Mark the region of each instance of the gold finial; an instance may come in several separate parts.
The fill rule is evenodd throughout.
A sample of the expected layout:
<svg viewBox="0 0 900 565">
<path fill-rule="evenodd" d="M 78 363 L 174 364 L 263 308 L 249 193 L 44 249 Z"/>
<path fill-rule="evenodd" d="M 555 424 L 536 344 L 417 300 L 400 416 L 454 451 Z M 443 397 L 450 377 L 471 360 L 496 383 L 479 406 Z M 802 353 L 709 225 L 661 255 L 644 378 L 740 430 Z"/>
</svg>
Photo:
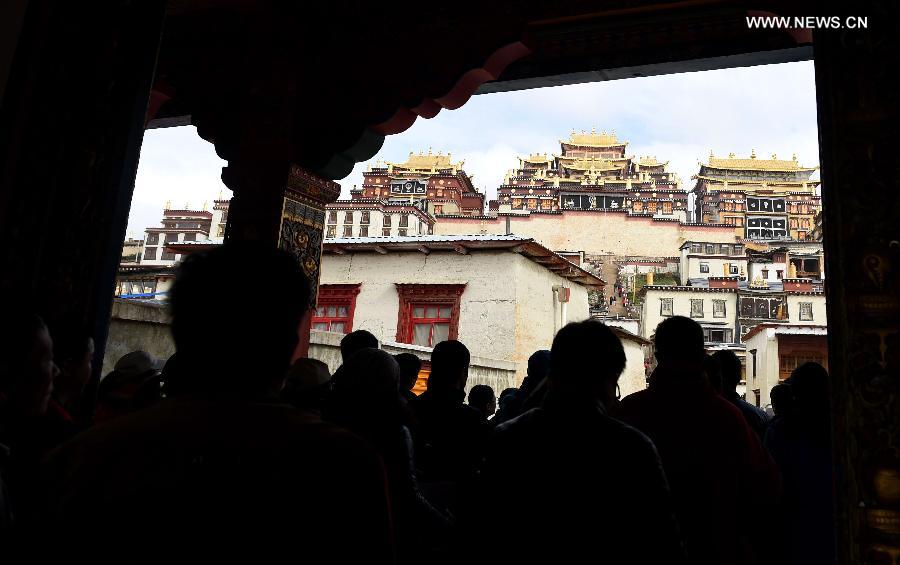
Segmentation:
<svg viewBox="0 0 900 565">
<path fill-rule="evenodd" d="M 592 127 L 591 130 L 591 134 L 596 134 L 596 130 L 595 127 Z"/>
<path fill-rule="evenodd" d="M 164 206 L 164 210 L 169 210 L 172 208 L 172 204 L 171 200 L 167 200 Z"/>
<path fill-rule="evenodd" d="M 752 159 L 756 159 L 757 155 L 756 157 L 755 149 L 752 149 L 751 152 L 750 158 Z"/>
<path fill-rule="evenodd" d="M 792 159 L 795 163 L 797 160 L 797 154 L 795 153 L 794 154 L 793 152 Z"/>
<path fill-rule="evenodd" d="M 709 155 L 711 159 L 714 157 L 714 154 L 712 149 L 710 149 L 710 155 Z"/>
<path fill-rule="evenodd" d="M 428 154 L 429 156 L 432 155 L 432 148 L 430 145 L 428 149 Z"/>
</svg>

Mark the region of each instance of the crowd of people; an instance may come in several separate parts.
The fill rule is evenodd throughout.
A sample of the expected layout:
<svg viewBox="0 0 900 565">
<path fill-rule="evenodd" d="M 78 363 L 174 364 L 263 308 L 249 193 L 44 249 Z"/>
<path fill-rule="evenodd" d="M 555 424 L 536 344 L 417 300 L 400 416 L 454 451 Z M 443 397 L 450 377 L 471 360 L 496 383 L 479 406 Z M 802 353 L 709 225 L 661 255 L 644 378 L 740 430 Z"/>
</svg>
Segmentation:
<svg viewBox="0 0 900 565">
<path fill-rule="evenodd" d="M 808 362 L 772 391 L 774 418 L 739 397 L 740 361 L 732 352 L 705 353 L 702 327 L 686 317 L 669 317 L 655 329 L 654 352 L 657 362 L 645 390 L 619 399 L 617 381 L 627 362 L 619 337 L 598 320 L 570 323 L 557 333 L 550 349 L 533 353 L 522 385 L 499 393 L 482 383 L 468 388 L 469 350 L 460 340 L 446 340 L 433 347 L 425 392 L 413 393 L 423 363 L 414 354 L 386 354 L 370 332 L 355 330 L 341 341 L 342 365 L 332 374 L 323 362 L 302 357 L 291 364 L 301 322 L 310 302 L 310 284 L 289 254 L 251 244 L 231 244 L 190 256 L 181 264 L 170 298 L 175 353 L 162 368 L 145 352 L 128 353 L 103 380 L 92 379 L 93 340 L 75 325 L 49 329 L 36 314 L 19 309 L 4 321 L 0 345 L 0 554 L 8 562 L 77 561 L 135 563 L 253 559 L 254 563 L 287 559 L 339 563 L 510 563 L 551 562 L 742 564 L 832 563 L 835 559 L 828 375 L 821 366 Z M 208 330 L 208 314 L 225 306 L 215 333 Z"/>
</svg>

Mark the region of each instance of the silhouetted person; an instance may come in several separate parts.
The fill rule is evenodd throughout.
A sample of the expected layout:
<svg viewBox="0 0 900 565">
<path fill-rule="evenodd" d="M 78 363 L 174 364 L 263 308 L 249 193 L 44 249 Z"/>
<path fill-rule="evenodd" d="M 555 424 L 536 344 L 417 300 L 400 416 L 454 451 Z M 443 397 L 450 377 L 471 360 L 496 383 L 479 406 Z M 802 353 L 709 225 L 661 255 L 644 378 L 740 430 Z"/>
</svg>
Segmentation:
<svg viewBox="0 0 900 565">
<path fill-rule="evenodd" d="M 400 374 L 400 394 L 407 402 L 411 402 L 416 396 L 412 391 L 417 381 L 422 364 L 418 356 L 410 353 L 401 353 L 394 355 L 394 357 L 399 366 Z"/>
<path fill-rule="evenodd" d="M 476 539 L 475 548 L 466 547 L 466 554 L 479 563 L 569 563 L 594 562 L 608 564 L 657 563 L 682 563 L 683 554 L 670 493 L 660 459 L 651 441 L 639 431 L 608 416 L 605 407 L 615 396 L 616 381 L 626 365 L 625 353 L 619 338 L 604 324 L 593 320 L 565 325 L 553 341 L 549 392 L 543 405 L 496 427 L 472 503 L 461 517 L 464 523 L 464 544 Z M 497 505 L 493 492 L 516 493 Z"/>
<path fill-rule="evenodd" d="M 367 348 L 379 348 L 378 339 L 371 333 L 365 330 L 357 330 L 349 333 L 342 338 L 340 342 L 340 349 L 342 360 L 344 362 L 351 356 L 358 351 Z"/>
<path fill-rule="evenodd" d="M 737 408 L 714 391 L 704 375 L 704 335 L 700 325 L 685 317 L 673 316 L 658 325 L 654 338 L 655 354 L 658 364 L 651 377 L 649 388 L 622 399 L 621 418 L 647 434 L 658 448 L 676 504 L 676 514 L 683 533 L 689 563 L 719 565 L 753 563 L 759 550 L 750 543 L 748 530 L 740 525 L 764 520 L 764 513 L 771 510 L 778 495 L 779 482 L 775 465 Z"/>
<path fill-rule="evenodd" d="M 478 410 L 486 422 L 496 411 L 496 398 L 493 390 L 489 385 L 480 384 L 472 387 L 468 394 L 468 405 Z"/>
<path fill-rule="evenodd" d="M 710 386 L 719 394 L 723 394 L 723 382 L 722 367 L 719 359 L 713 355 L 705 355 L 703 369 Z"/>
<path fill-rule="evenodd" d="M 773 421 L 766 433 L 765 444 L 778 464 L 784 484 L 782 527 L 787 547 L 786 563 L 795 564 L 816 563 L 835 563 L 834 509 L 834 478 L 831 440 L 830 401 L 830 387 L 828 373 L 820 364 L 808 362 L 795 369 L 790 378 L 793 395 L 793 409 L 783 416 Z"/>
<path fill-rule="evenodd" d="M 776 385 L 771 389 L 770 394 L 772 413 L 773 417 L 771 423 L 789 414 L 793 408 L 793 395 L 790 384 L 789 379 Z"/>
<path fill-rule="evenodd" d="M 739 409 L 750 427 L 757 435 L 762 441 L 768 422 L 768 416 L 764 411 L 740 398 L 736 390 L 741 378 L 741 361 L 733 351 L 721 350 L 712 355 L 717 360 L 721 371 L 722 395 Z"/>
<path fill-rule="evenodd" d="M 512 413 L 517 412 L 519 406 L 517 396 L 519 389 L 514 387 L 510 387 L 503 390 L 500 394 L 497 401 L 498 409 L 494 416 L 489 422 L 492 427 L 496 426 L 515 417 Z"/>
<path fill-rule="evenodd" d="M 56 421 L 62 439 L 67 439 L 78 430 L 86 427 L 87 422 L 84 414 L 85 406 L 89 404 L 85 399 L 85 390 L 92 377 L 94 342 L 89 332 L 77 325 L 70 324 L 57 328 L 53 333 L 54 359 L 60 370 L 53 384 L 53 390 L 48 408 L 48 416 Z"/>
<path fill-rule="evenodd" d="M 431 562 L 426 558 L 427 553 L 446 541 L 449 531 L 449 521 L 426 500 L 419 489 L 415 469 L 412 436 L 406 425 L 406 406 L 399 394 L 399 366 L 393 356 L 379 349 L 367 348 L 358 351 L 346 360 L 341 371 L 335 378 L 332 393 L 326 404 L 325 418 L 350 430 L 369 441 L 381 455 L 386 468 L 400 562 L 409 563 L 420 559 L 424 562 Z"/>
<path fill-rule="evenodd" d="M 332 390 L 332 376 L 326 364 L 316 359 L 306 358 L 298 358 L 293 364 L 287 375 L 284 387 L 280 394 L 282 400 L 299 409 L 308 410 L 321 414 Z"/>
<path fill-rule="evenodd" d="M 538 350 L 529 357 L 526 376 L 523 380 L 522 384 L 505 402 L 501 404 L 500 409 L 491 421 L 492 426 L 515 418 L 528 409 L 535 407 L 541 404 L 545 395 L 548 381 L 551 354 L 549 350 Z"/>
<path fill-rule="evenodd" d="M 98 388 L 96 412 L 94 416 L 94 422 L 100 424 L 154 405 L 162 399 L 162 386 L 161 373 L 159 369 L 160 361 L 145 351 L 133 351 L 121 357 L 117 362 L 113 370 L 102 379 Z"/>
<path fill-rule="evenodd" d="M 3 498 L 0 508 L 0 523 L 10 526 L 11 519 L 15 518 L 19 531 L 33 523 L 37 512 L 40 489 L 38 481 L 40 460 L 56 439 L 47 437 L 46 414 L 51 395 L 53 380 L 59 371 L 53 359 L 53 343 L 47 328 L 41 318 L 32 313 L 20 310 L 14 305 L 5 311 L 0 325 L 0 488 Z M 12 535 L 0 535 L 2 539 L 9 541 L 13 539 Z"/>
<path fill-rule="evenodd" d="M 262 244 L 227 243 L 217 249 L 190 255 L 180 266 L 170 297 L 173 336 L 178 353 L 178 373 L 183 392 L 155 405 L 84 432 L 52 454 L 46 471 L 50 488 L 49 528 L 67 534 L 52 547 L 74 562 L 285 562 L 384 563 L 393 560 L 390 521 L 383 466 L 377 453 L 362 440 L 306 411 L 297 410 L 277 400 L 299 338 L 298 329 L 309 306 L 309 283 L 292 255 Z M 209 329 L 210 312 L 224 312 L 216 321 L 216 332 Z M 103 531 L 104 541 L 99 544 L 95 533 Z"/>
<path fill-rule="evenodd" d="M 471 479 L 479 463 L 489 428 L 478 411 L 464 403 L 470 356 L 468 349 L 459 341 L 449 340 L 436 344 L 431 355 L 431 371 L 428 381 L 427 390 L 410 403 L 417 423 L 415 442 L 417 458 L 424 489 L 430 501 L 442 510 L 454 507 L 456 500 L 456 488 L 459 482 Z"/>
</svg>

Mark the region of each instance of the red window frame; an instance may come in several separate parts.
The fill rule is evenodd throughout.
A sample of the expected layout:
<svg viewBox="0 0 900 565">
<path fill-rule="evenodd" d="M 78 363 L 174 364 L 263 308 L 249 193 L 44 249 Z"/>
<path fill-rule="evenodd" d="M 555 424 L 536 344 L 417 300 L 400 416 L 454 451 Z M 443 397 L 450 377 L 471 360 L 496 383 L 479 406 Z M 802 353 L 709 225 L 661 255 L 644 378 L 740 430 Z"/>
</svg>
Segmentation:
<svg viewBox="0 0 900 565">
<path fill-rule="evenodd" d="M 431 329 L 429 335 L 428 344 L 416 344 L 430 347 L 434 347 L 434 328 L 435 324 L 447 324 L 448 328 L 452 325 L 452 315 L 453 303 L 449 302 L 442 303 L 411 303 L 409 344 L 414 344 L 415 328 L 419 325 L 430 325 Z M 426 312 L 430 309 L 438 309 L 437 316 L 433 317 L 428 317 Z M 423 309 L 425 314 L 421 317 L 416 317 L 415 312 L 419 308 Z M 450 310 L 449 315 L 445 317 L 440 315 L 440 310 Z"/>
<path fill-rule="evenodd" d="M 406 284 L 396 283 L 399 300 L 398 320 L 396 342 L 412 344 L 412 340 L 414 325 L 412 321 L 413 308 L 424 306 L 449 306 L 451 310 L 448 339 L 454 340 L 458 338 L 458 330 L 460 314 L 461 296 L 467 284 Z"/>
<path fill-rule="evenodd" d="M 353 331 L 353 321 L 355 312 L 356 298 L 360 291 L 361 283 L 356 284 L 326 284 L 318 286 L 317 307 L 313 314 L 310 328 L 316 329 L 315 324 L 328 323 L 330 332 L 331 323 L 338 321 L 345 323 L 343 334 Z M 318 316 L 318 308 L 330 306 L 339 307 L 347 307 L 348 316 Z"/>
</svg>

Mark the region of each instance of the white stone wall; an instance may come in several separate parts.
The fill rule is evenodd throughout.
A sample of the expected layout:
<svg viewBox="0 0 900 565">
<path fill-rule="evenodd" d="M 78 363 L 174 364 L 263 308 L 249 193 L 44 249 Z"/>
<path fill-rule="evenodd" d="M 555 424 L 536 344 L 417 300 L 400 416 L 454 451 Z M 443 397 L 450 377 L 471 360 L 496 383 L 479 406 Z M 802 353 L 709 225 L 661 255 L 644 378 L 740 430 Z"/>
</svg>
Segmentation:
<svg viewBox="0 0 900 565">
<path fill-rule="evenodd" d="M 386 213 L 374 208 L 369 210 L 370 218 L 368 233 L 367 237 L 377 237 L 384 236 L 384 215 L 390 216 L 391 221 L 390 236 L 399 236 L 399 229 L 407 229 L 406 235 L 410 236 L 427 234 L 427 223 L 421 221 L 419 217 L 413 213 L 390 212 Z M 352 225 L 350 237 L 362 237 L 361 228 L 362 210 L 336 210 L 337 216 L 337 224 L 326 223 L 327 226 L 335 225 L 335 237 L 344 237 L 344 226 L 347 225 L 345 214 L 351 214 Z M 407 215 L 408 226 L 404 228 L 399 227 L 401 215 Z M 331 211 L 326 212 L 326 220 Z"/>
<path fill-rule="evenodd" d="M 749 263 L 749 281 L 757 280 L 756 279 L 758 275 L 764 280 L 770 282 L 776 282 L 782 280 L 778 276 L 778 270 L 782 271 L 783 277 L 788 277 L 788 271 L 785 263 Z M 763 277 L 762 274 L 762 270 L 767 270 L 767 276 Z"/>
<path fill-rule="evenodd" d="M 553 285 L 563 285 L 572 288 L 567 310 L 569 322 L 588 318 L 588 289 L 565 279 L 524 257 L 508 251 L 473 250 L 467 255 L 451 252 L 436 251 L 426 255 L 419 252 L 409 252 L 380 254 L 371 252 L 325 255 L 322 262 L 321 284 L 361 284 L 354 315 L 353 329 L 366 329 L 384 342 L 396 341 L 399 301 L 395 283 L 438 284 L 467 284 L 461 300 L 458 337 L 475 356 L 514 362 L 517 367 L 517 379 L 521 382 L 526 373 L 528 358 L 535 350 L 549 348 L 553 338 L 555 314 Z"/>
<path fill-rule="evenodd" d="M 748 271 L 747 260 L 735 257 L 736 258 L 703 257 L 689 256 L 683 259 L 682 264 L 685 270 L 682 271 L 681 278 L 682 284 L 687 284 L 688 279 L 695 278 L 703 278 L 729 276 L 747 276 Z M 734 274 L 724 268 L 726 264 L 737 266 L 738 273 Z M 708 273 L 701 272 L 700 263 L 708 264 Z"/>
<path fill-rule="evenodd" d="M 691 318 L 700 323 L 724 323 L 723 327 L 732 329 L 733 341 L 739 338 L 734 332 L 737 310 L 737 292 L 682 291 L 665 289 L 652 289 L 646 291 L 642 307 L 641 336 L 650 339 L 659 323 L 667 317 L 660 314 L 661 308 L 661 299 L 673 298 L 673 311 L 672 315 L 690 317 L 691 309 L 691 299 L 704 299 L 703 317 Z M 713 317 L 713 300 L 725 300 L 726 314 L 723 318 Z"/>
<path fill-rule="evenodd" d="M 626 366 L 618 382 L 619 388 L 622 398 L 628 395 L 646 388 L 646 375 L 645 366 L 646 348 L 637 342 L 630 339 L 621 339 L 626 356 Z"/>
<path fill-rule="evenodd" d="M 747 350 L 746 357 L 746 401 L 752 404 L 756 404 L 756 397 L 753 391 L 759 389 L 760 398 L 758 403 L 760 407 L 766 407 L 770 402 L 770 391 L 779 381 L 779 357 L 777 336 L 774 328 L 765 328 L 754 335 L 748 340 L 744 342 Z M 754 355 L 753 350 L 755 350 L 755 373 L 754 370 Z"/>
<path fill-rule="evenodd" d="M 787 298 L 789 321 L 791 324 L 814 325 L 827 325 L 826 299 L 824 294 L 812 295 L 806 295 L 788 294 Z M 813 320 L 800 320 L 800 303 L 812 303 Z"/>
<path fill-rule="evenodd" d="M 730 227 L 690 226 L 674 222 L 662 222 L 643 217 L 629 217 L 624 213 L 584 212 L 567 211 L 560 215 L 540 214 L 505 216 L 494 219 L 438 218 L 433 231 L 436 235 L 459 234 L 505 234 L 508 219 L 511 233 L 533 238 L 550 249 L 579 249 L 588 254 L 613 254 L 619 256 L 673 257 L 677 255 L 682 244 L 686 241 L 699 241 L 719 243 L 733 243 L 737 241 L 734 230 Z"/>
</svg>

